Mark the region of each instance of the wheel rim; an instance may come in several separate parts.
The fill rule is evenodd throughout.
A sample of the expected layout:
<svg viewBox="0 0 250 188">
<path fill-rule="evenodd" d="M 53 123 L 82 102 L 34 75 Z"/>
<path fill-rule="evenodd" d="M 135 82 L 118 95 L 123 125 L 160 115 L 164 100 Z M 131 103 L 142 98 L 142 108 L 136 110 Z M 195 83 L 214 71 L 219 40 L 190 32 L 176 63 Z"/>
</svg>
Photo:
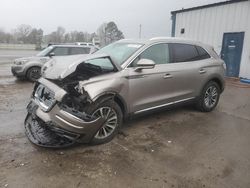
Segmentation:
<svg viewBox="0 0 250 188">
<path fill-rule="evenodd" d="M 208 87 L 208 88 L 205 93 L 204 100 L 204 104 L 205 102 L 206 107 L 210 108 L 214 107 L 217 101 L 218 97 L 218 91 L 216 87 L 215 86 L 212 86 Z"/>
<path fill-rule="evenodd" d="M 118 120 L 117 113 L 112 108 L 108 107 L 101 107 L 94 112 L 92 116 L 97 117 L 101 117 L 105 118 L 105 122 L 104 124 L 99 130 L 96 134 L 95 137 L 97 139 L 102 139 L 106 138 L 111 135 L 114 131 L 118 124 Z"/>
<path fill-rule="evenodd" d="M 36 80 L 40 78 L 41 74 L 40 75 L 40 70 L 38 69 L 31 69 L 29 75 L 30 79 L 35 81 Z"/>
</svg>

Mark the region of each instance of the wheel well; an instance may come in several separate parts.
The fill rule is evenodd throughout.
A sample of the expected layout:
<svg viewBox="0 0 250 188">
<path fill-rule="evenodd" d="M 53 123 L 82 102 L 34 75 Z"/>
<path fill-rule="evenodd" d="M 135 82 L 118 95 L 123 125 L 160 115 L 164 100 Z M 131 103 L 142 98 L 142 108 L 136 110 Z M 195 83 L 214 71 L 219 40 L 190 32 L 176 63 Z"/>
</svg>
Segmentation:
<svg viewBox="0 0 250 188">
<path fill-rule="evenodd" d="M 120 97 L 116 96 L 115 95 L 114 100 L 120 107 L 122 111 L 124 116 L 126 115 L 126 108 L 121 98 L 120 100 Z"/>
<path fill-rule="evenodd" d="M 218 84 L 221 92 L 223 91 L 223 85 L 220 79 L 216 78 L 214 78 L 209 81 L 213 81 Z"/>
<path fill-rule="evenodd" d="M 118 95 L 114 93 L 115 94 L 106 94 L 99 97 L 98 98 L 96 101 L 99 100 L 97 101 L 107 98 L 113 98 L 116 103 L 118 104 L 121 109 L 124 116 L 125 118 L 127 110 L 127 109 L 124 102 L 123 102 L 122 98 L 118 96 Z"/>
<path fill-rule="evenodd" d="M 41 67 L 39 66 L 33 66 L 29 67 L 26 71 L 26 74 L 25 75 L 27 78 L 27 75 L 30 69 L 33 68 L 40 68 L 41 70 Z"/>
</svg>

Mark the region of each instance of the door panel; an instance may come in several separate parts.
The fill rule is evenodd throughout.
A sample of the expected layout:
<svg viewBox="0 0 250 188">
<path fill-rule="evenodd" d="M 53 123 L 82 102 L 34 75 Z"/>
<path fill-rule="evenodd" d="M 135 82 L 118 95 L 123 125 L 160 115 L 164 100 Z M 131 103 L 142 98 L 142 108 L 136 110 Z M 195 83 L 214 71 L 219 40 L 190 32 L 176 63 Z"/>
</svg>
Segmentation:
<svg viewBox="0 0 250 188">
<path fill-rule="evenodd" d="M 129 102 L 131 111 L 133 112 L 154 106 L 160 105 L 166 101 L 166 87 L 168 87 L 168 82 L 170 82 L 171 78 L 169 79 L 164 79 L 164 77 L 166 73 L 164 69 L 163 70 L 162 65 L 156 65 L 155 68 L 151 69 L 144 69 L 140 72 L 136 72 L 134 67 L 133 69 L 132 67 L 128 69 L 128 75 L 130 76 L 125 77 L 128 79 L 129 97 Z"/>
<path fill-rule="evenodd" d="M 242 50 L 243 46 L 244 36 L 244 32 L 240 32 L 238 33 L 224 33 L 223 40 L 222 48 L 221 57 L 225 62 L 227 67 L 226 74 L 227 76 L 232 77 L 238 77 L 239 75 L 240 66 Z"/>
</svg>

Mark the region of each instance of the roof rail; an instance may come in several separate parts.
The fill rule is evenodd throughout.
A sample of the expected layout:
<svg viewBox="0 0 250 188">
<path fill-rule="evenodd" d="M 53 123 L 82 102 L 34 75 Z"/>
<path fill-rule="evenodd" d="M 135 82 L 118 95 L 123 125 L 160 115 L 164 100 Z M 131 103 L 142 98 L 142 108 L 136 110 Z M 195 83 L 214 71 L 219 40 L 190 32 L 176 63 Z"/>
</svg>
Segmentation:
<svg viewBox="0 0 250 188">
<path fill-rule="evenodd" d="M 171 39 L 171 37 L 154 37 L 148 40 L 150 40 L 150 41 L 154 40 L 167 39 Z"/>
</svg>

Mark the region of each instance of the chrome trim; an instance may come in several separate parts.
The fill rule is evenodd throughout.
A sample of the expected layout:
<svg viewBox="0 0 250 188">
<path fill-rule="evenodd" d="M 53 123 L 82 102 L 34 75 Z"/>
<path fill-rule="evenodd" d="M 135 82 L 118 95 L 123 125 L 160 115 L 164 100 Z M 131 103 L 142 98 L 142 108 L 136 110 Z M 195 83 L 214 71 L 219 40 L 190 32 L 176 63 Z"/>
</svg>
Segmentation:
<svg viewBox="0 0 250 188">
<path fill-rule="evenodd" d="M 48 112 L 50 108 L 51 107 L 49 107 L 40 101 L 38 98 L 34 97 L 34 99 L 35 103 L 39 105 L 43 111 Z"/>
<path fill-rule="evenodd" d="M 189 98 L 188 98 L 172 102 L 163 104 L 161 105 L 156 106 L 144 109 L 134 112 L 134 114 L 136 114 L 151 110 L 166 106 L 167 106 L 178 103 L 190 100 L 195 98 L 196 97 L 191 97 Z"/>
<path fill-rule="evenodd" d="M 60 110 L 60 113 L 69 118 L 72 118 L 80 123 L 90 123 L 95 121 L 86 122 L 79 118 L 63 110 Z"/>
<path fill-rule="evenodd" d="M 85 127 L 76 126 L 73 124 L 61 118 L 60 116 L 56 115 L 54 116 L 61 121 L 69 126 L 79 129 L 83 129 Z"/>
</svg>

